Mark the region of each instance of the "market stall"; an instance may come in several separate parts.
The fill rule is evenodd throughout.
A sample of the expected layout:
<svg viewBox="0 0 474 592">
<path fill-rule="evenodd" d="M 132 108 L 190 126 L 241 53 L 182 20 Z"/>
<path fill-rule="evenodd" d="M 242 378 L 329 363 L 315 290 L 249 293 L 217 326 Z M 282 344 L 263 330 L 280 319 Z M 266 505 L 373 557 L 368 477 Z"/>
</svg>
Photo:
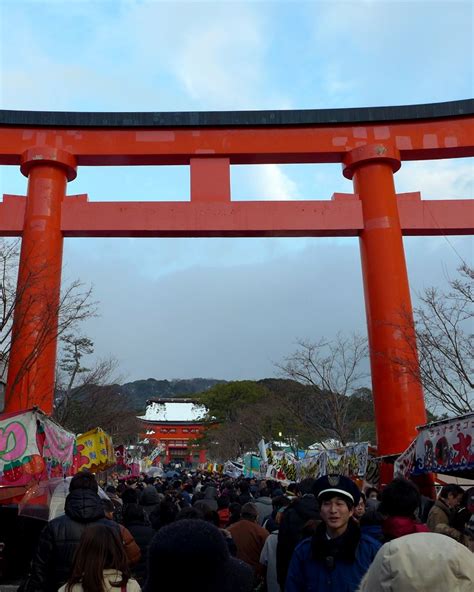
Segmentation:
<svg viewBox="0 0 474 592">
<path fill-rule="evenodd" d="M 61 477 L 72 472 L 75 441 L 75 436 L 61 427 L 60 425 L 37 409 L 33 409 L 23 412 L 0 415 L 0 499 L 6 500 L 16 492 L 20 494 L 24 493 L 24 488 L 33 481 L 38 481 L 57 477 Z"/>
<path fill-rule="evenodd" d="M 395 473 L 408 477 L 433 473 L 474 479 L 474 413 L 469 413 L 464 415 L 431 423 L 418 428 L 419 434 L 406 450 L 395 462 Z"/>
</svg>

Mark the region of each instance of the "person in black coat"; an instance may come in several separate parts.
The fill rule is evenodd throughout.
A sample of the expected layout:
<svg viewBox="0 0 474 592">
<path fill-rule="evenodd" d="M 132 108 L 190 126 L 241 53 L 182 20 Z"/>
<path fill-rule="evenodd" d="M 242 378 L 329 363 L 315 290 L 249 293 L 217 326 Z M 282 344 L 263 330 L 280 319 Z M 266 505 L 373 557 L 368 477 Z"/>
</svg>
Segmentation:
<svg viewBox="0 0 474 592">
<path fill-rule="evenodd" d="M 226 542 L 218 528 L 211 524 L 198 519 L 183 519 L 163 527 L 155 536 L 149 548 L 148 575 L 144 592 L 170 591 L 208 592 L 251 592 L 253 588 L 253 573 L 251 568 L 243 562 L 230 556 Z"/>
<path fill-rule="evenodd" d="M 316 480 L 310 478 L 306 478 L 299 483 L 298 490 L 298 496 L 296 500 L 292 501 L 283 513 L 279 527 L 277 549 L 277 576 L 278 582 L 282 590 L 284 590 L 288 570 L 293 552 L 298 543 L 303 539 L 303 530 L 307 522 L 311 520 L 320 520 L 319 508 L 317 500 L 313 493 L 313 488 Z"/>
<path fill-rule="evenodd" d="M 128 504 L 123 513 L 123 521 L 124 525 L 130 532 L 133 536 L 141 551 L 141 559 L 133 568 L 133 573 L 141 587 L 146 580 L 147 570 L 148 549 L 152 539 L 155 534 L 155 530 L 149 525 L 144 509 L 139 504 Z"/>
<path fill-rule="evenodd" d="M 70 483 L 69 492 L 65 502 L 65 514 L 54 519 L 44 528 L 40 536 L 36 553 L 30 566 L 30 572 L 25 581 L 20 588 L 22 592 L 56 592 L 67 580 L 70 574 L 74 554 L 84 530 L 91 524 L 102 523 L 119 531 L 119 525 L 105 518 L 102 502 L 98 494 L 98 487 L 94 474 L 82 471 L 73 477 Z"/>
</svg>

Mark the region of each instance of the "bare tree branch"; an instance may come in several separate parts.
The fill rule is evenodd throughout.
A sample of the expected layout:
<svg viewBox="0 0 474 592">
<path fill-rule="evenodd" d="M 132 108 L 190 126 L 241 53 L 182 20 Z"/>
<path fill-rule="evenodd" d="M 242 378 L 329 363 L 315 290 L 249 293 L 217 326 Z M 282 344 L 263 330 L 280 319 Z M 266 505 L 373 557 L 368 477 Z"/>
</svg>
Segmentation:
<svg viewBox="0 0 474 592">
<path fill-rule="evenodd" d="M 322 429 L 329 437 L 337 437 L 343 445 L 347 442 L 349 435 L 348 411 L 349 407 L 349 396 L 360 387 L 367 374 L 362 365 L 363 360 L 367 357 L 367 340 L 355 334 L 348 338 L 338 334 L 333 342 L 323 338 L 316 342 L 298 341 L 298 349 L 277 366 L 283 375 L 313 388 L 314 397 L 306 397 L 302 400 L 293 402 L 291 412 L 296 414 L 305 425 L 311 426 L 320 433 Z"/>
</svg>

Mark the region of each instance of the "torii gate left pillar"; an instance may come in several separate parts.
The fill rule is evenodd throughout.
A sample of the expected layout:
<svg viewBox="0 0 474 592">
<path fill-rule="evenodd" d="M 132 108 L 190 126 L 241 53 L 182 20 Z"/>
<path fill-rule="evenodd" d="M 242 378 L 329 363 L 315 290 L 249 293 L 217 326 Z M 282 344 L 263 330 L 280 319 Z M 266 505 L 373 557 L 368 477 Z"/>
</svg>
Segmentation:
<svg viewBox="0 0 474 592">
<path fill-rule="evenodd" d="M 14 412 L 36 405 L 49 415 L 53 411 L 58 324 L 63 246 L 63 237 L 61 227 L 61 210 L 66 191 L 66 183 L 76 178 L 76 162 L 74 156 L 63 150 L 45 147 L 28 149 L 21 157 L 21 172 L 28 177 L 27 199 L 23 230 L 17 286 L 17 296 L 14 315 L 7 381 L 5 411 Z"/>
</svg>

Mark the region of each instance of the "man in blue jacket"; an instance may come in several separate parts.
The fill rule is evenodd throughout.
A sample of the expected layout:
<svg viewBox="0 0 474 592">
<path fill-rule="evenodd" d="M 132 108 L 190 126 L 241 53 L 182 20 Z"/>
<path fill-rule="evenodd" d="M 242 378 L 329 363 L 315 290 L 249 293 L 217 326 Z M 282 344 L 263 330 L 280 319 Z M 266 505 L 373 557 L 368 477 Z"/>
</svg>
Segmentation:
<svg viewBox="0 0 474 592">
<path fill-rule="evenodd" d="M 360 499 L 360 493 L 355 483 L 345 476 L 337 475 L 330 475 L 319 478 L 315 483 L 314 491 L 320 505 L 321 523 L 312 537 L 304 540 L 296 547 L 291 560 L 284 592 L 355 592 L 363 576 L 372 562 L 381 544 L 369 536 L 361 533 L 357 524 L 352 518 L 354 510 Z"/>
</svg>

